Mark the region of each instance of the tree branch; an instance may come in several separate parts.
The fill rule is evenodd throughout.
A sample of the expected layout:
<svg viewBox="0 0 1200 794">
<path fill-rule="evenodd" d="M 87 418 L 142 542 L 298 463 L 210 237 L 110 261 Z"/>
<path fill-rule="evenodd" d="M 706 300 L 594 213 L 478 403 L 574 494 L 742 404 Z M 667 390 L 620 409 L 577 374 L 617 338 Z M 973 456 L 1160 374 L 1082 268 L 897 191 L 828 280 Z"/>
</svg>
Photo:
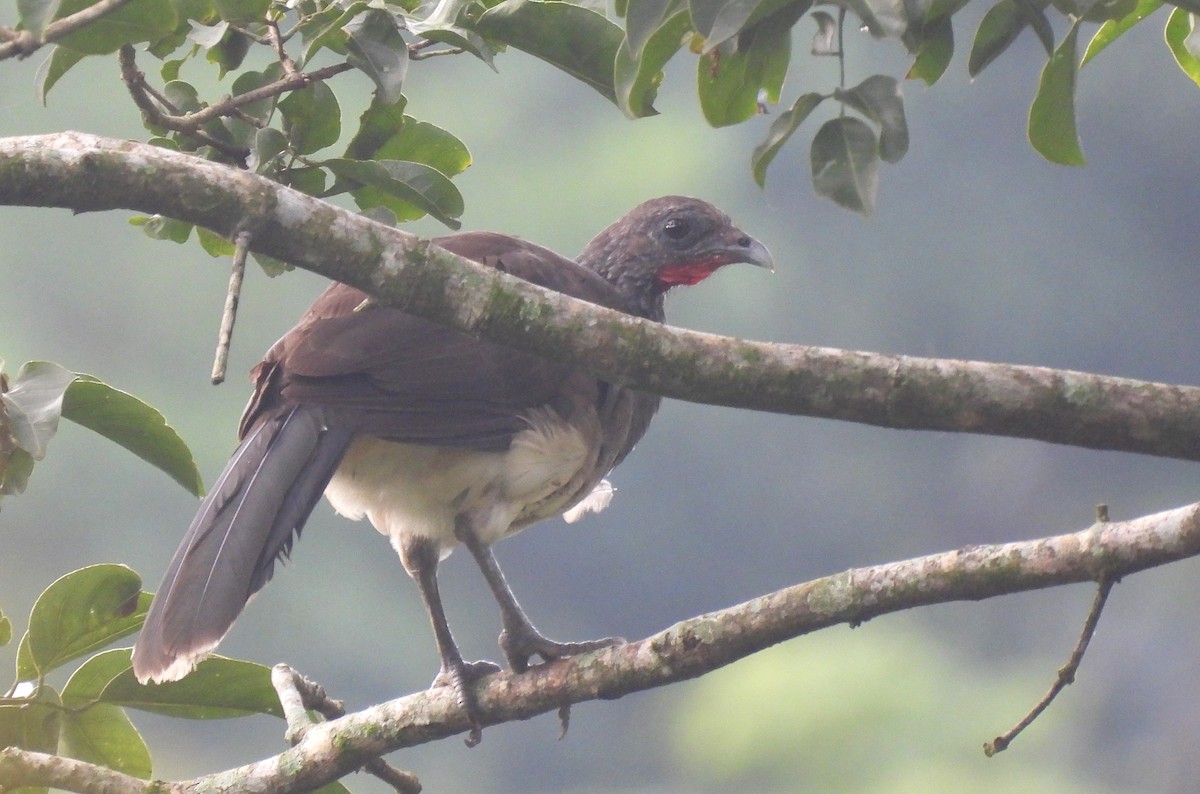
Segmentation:
<svg viewBox="0 0 1200 794">
<path fill-rule="evenodd" d="M 415 314 L 547 358 L 578 363 L 615 382 L 689 401 L 858 422 L 883 427 L 981 433 L 1200 461 L 1200 389 L 1048 368 L 922 358 L 738 340 L 664 326 L 569 298 L 460 258 L 415 237 L 246 172 L 152 146 L 76 133 L 0 139 L 0 204 L 70 208 L 76 211 L 124 209 L 163 214 L 205 227 L 229 238 L 244 230 L 252 232 L 256 251 L 368 291 Z"/>
<path fill-rule="evenodd" d="M 131 0 L 99 0 L 99 1 L 75 13 L 47 25 L 40 37 L 29 31 L 12 31 L 12 36 L 5 35 L 6 41 L 0 45 L 0 61 L 15 56 L 26 57 L 45 45 L 52 43 L 82 28 L 128 4 Z"/>
<path fill-rule="evenodd" d="M 1200 503 L 1124 522 L 1099 522 L 1082 531 L 1048 538 L 997 545 L 977 546 L 898 562 L 854 569 L 777 591 L 735 606 L 686 620 L 640 641 L 534 667 L 524 674 L 499 673 L 479 683 L 480 716 L 484 726 L 527 719 L 573 703 L 612 698 L 701 676 L 774 644 L 838 624 L 857 625 L 870 618 L 925 605 L 983 598 L 1086 581 L 1112 581 L 1145 569 L 1200 554 Z M 294 747 L 277 756 L 209 776 L 168 784 L 137 781 L 104 769 L 92 777 L 78 774 L 79 762 L 11 750 L 0 754 L 0 788 L 17 785 L 48 785 L 79 792 L 193 792 L 219 790 L 266 792 L 309 790 L 339 778 L 383 754 L 465 732 L 472 727 L 453 692 L 441 687 L 406 696 L 331 721 L 309 725 Z"/>
</svg>

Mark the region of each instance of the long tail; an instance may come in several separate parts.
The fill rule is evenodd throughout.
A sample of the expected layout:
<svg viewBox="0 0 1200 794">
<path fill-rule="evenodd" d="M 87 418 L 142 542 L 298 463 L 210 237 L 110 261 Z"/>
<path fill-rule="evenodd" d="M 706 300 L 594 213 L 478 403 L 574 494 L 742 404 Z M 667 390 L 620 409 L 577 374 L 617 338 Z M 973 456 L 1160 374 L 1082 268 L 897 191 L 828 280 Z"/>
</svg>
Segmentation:
<svg viewBox="0 0 1200 794">
<path fill-rule="evenodd" d="M 133 653 L 134 673 L 141 683 L 178 680 L 215 648 L 252 596 L 271 578 L 276 559 L 286 556 L 340 461 L 353 434 L 325 428 L 320 408 L 301 406 L 259 423 L 244 439 L 199 508 L 171 562 L 151 606 Z"/>
</svg>

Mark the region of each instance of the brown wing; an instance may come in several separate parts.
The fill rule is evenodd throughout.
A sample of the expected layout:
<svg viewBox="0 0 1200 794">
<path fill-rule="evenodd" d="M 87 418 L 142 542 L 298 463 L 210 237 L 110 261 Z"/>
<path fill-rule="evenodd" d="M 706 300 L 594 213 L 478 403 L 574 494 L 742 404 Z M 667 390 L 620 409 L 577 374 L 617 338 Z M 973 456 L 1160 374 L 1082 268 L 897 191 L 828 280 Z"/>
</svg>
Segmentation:
<svg viewBox="0 0 1200 794">
<path fill-rule="evenodd" d="M 263 416 L 297 404 L 323 406 L 330 426 L 407 442 L 486 449 L 507 449 L 512 436 L 526 426 L 520 416 L 530 407 L 555 402 L 568 380 L 575 390 L 583 384 L 575 370 L 483 341 L 384 305 L 362 307 L 366 294 L 342 284 L 333 284 L 315 302 L 298 324 L 275 345 L 255 371 L 256 390 L 243 418 L 243 435 Z M 491 233 L 466 233 L 435 241 L 450 251 L 566 294 L 615 308 L 623 306 L 619 293 L 604 279 L 549 250 L 515 238 Z"/>
</svg>

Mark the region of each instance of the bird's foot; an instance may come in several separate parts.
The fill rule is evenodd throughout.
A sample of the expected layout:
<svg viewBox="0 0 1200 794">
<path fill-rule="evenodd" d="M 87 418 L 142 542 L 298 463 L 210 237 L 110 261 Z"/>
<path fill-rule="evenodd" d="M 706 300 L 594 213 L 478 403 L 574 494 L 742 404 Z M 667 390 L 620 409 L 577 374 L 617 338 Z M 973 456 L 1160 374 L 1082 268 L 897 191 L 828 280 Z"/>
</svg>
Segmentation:
<svg viewBox="0 0 1200 794">
<path fill-rule="evenodd" d="M 501 671 L 500 665 L 484 660 L 465 662 L 459 660 L 457 664 L 453 663 L 448 664 L 444 663 L 440 672 L 433 682 L 432 687 L 450 686 L 454 689 L 459 704 L 467 714 L 471 727 L 465 742 L 468 747 L 473 747 L 479 744 L 482 738 L 482 725 L 479 714 L 479 705 L 473 686 L 475 682 L 487 676 Z"/>
<path fill-rule="evenodd" d="M 544 637 L 531 625 L 527 623 L 521 626 L 505 628 L 498 641 L 511 669 L 518 674 L 529 669 L 531 658 L 536 655 L 546 662 L 625 644 L 626 640 L 619 637 L 611 637 L 588 641 L 574 642 L 557 642 Z"/>
</svg>

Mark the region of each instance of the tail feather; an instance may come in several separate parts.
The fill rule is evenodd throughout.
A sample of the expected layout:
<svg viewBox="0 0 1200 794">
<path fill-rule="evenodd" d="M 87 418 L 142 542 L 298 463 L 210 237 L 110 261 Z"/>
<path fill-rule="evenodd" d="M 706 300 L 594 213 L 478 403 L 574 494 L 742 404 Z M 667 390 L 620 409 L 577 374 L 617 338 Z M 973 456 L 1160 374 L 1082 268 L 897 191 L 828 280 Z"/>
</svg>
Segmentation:
<svg viewBox="0 0 1200 794">
<path fill-rule="evenodd" d="M 148 614 L 133 654 L 134 673 L 141 682 L 175 680 L 185 675 L 218 644 L 249 600 L 271 577 L 276 559 L 286 556 L 341 459 L 352 436 L 351 432 L 326 429 L 320 409 L 301 406 L 260 423 L 247 435 L 200 506 L 168 568 Z"/>
</svg>

